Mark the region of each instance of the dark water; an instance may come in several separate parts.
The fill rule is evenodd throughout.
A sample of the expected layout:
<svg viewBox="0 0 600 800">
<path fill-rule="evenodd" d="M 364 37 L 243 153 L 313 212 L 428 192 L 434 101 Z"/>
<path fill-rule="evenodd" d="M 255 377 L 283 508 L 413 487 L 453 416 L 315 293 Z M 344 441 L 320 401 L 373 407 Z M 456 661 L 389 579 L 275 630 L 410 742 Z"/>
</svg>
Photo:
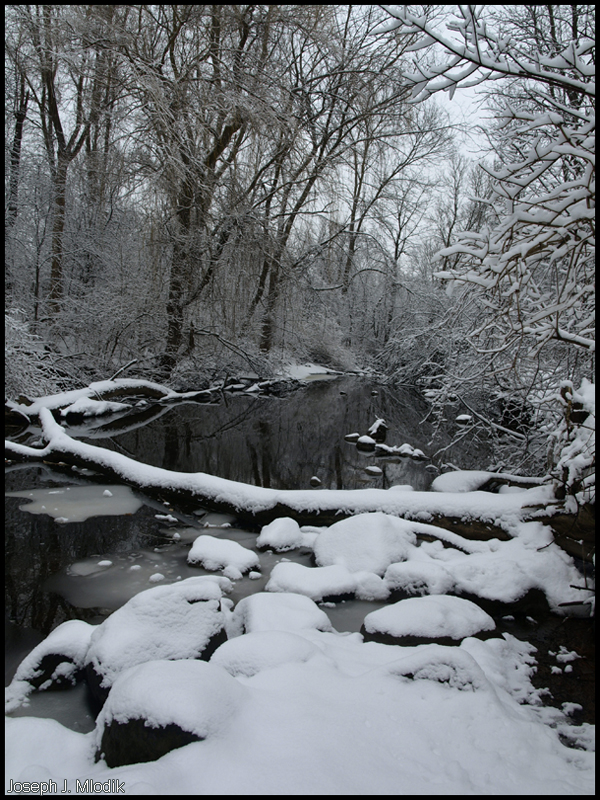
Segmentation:
<svg viewBox="0 0 600 800">
<path fill-rule="evenodd" d="M 319 477 L 324 488 L 353 489 L 367 485 L 384 488 L 397 483 L 410 483 L 415 490 L 426 490 L 433 479 L 422 464 L 406 458 L 378 459 L 363 454 L 343 440 L 345 434 L 355 432 L 365 434 L 377 418 L 385 419 L 389 427 L 386 444 L 397 445 L 408 443 L 430 455 L 444 439 L 430 445 L 433 428 L 429 422 L 421 424 L 429 407 L 416 390 L 373 385 L 356 378 L 312 381 L 283 398 L 224 395 L 214 404 L 184 403 L 172 406 L 161 416 L 132 431 L 110 435 L 98 430 L 88 441 L 111 448 L 149 464 L 183 472 L 205 471 L 222 477 L 255 485 L 283 489 L 309 488 L 311 476 Z M 481 467 L 486 457 L 485 444 L 471 441 L 447 456 L 459 460 L 462 468 Z M 381 478 L 369 479 L 363 469 L 370 464 L 377 464 L 383 471 Z M 451 424 L 445 438 L 457 427 Z"/>
<path fill-rule="evenodd" d="M 387 445 L 408 443 L 429 455 L 447 441 L 454 430 L 451 422 L 443 440 L 431 444 L 432 426 L 422 422 L 428 407 L 418 392 L 370 384 L 364 380 L 341 378 L 334 380 L 312 382 L 283 398 L 222 395 L 212 404 L 185 403 L 147 408 L 116 420 L 71 429 L 70 434 L 152 465 L 185 472 L 204 471 L 229 479 L 272 488 L 309 488 L 312 476 L 318 477 L 323 488 L 350 489 L 409 484 L 416 490 L 427 490 L 435 474 L 427 469 L 429 462 L 397 457 L 384 458 L 362 453 L 343 439 L 346 433 L 365 433 L 377 418 L 384 418 L 389 426 Z M 143 504 L 134 513 L 91 517 L 81 522 L 59 522 L 47 513 L 33 514 L 23 510 L 28 501 L 21 497 L 6 497 L 6 684 L 20 661 L 41 639 L 64 620 L 78 618 L 97 624 L 138 592 L 155 585 L 148 578 L 160 572 L 166 582 L 206 573 L 186 562 L 189 545 L 201 532 L 232 539 L 252 549 L 257 533 L 237 527 L 234 521 L 183 512 L 138 495 Z M 44 465 L 14 465 L 6 470 L 6 492 L 41 489 L 53 491 L 67 487 L 88 486 L 91 500 L 100 491 L 78 472 L 54 470 Z M 69 693 L 72 710 L 65 709 L 64 694 L 38 693 L 25 713 L 53 717 L 78 730 L 91 730 L 94 722 L 79 693 Z M 366 614 L 383 604 L 350 601 L 326 609 L 335 629 L 358 631 Z M 486 468 L 489 455 L 484 442 L 463 440 L 460 450 L 446 452 L 444 456 L 462 468 Z M 262 578 L 236 580 L 232 598 L 235 602 L 250 593 L 263 590 L 272 567 L 283 555 L 260 553 Z M 283 556 L 308 565 L 311 555 L 294 551 Z M 369 477 L 364 468 L 377 464 L 382 474 Z M 231 527 L 201 527 L 206 522 L 216 526 L 226 521 Z M 68 505 L 56 514 L 69 518 Z M 98 566 L 103 559 L 112 562 L 109 566 Z M 175 520 L 160 519 L 169 513 Z"/>
</svg>

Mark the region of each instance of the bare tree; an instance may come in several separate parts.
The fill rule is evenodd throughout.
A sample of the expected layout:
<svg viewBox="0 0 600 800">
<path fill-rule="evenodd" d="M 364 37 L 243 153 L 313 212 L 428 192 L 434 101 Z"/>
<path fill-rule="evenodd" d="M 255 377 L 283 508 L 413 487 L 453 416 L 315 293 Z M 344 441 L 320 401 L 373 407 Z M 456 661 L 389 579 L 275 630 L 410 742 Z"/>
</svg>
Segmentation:
<svg viewBox="0 0 600 800">
<path fill-rule="evenodd" d="M 36 105 L 53 187 L 52 212 L 52 251 L 49 298 L 49 309 L 55 313 L 59 311 L 64 290 L 63 253 L 67 176 L 69 168 L 80 152 L 89 134 L 90 127 L 99 115 L 102 95 L 102 53 L 97 46 L 89 42 L 86 33 L 87 18 L 93 13 L 92 7 L 13 6 L 20 29 L 28 36 L 29 52 L 14 51 L 20 72 L 25 78 L 32 97 Z"/>
</svg>

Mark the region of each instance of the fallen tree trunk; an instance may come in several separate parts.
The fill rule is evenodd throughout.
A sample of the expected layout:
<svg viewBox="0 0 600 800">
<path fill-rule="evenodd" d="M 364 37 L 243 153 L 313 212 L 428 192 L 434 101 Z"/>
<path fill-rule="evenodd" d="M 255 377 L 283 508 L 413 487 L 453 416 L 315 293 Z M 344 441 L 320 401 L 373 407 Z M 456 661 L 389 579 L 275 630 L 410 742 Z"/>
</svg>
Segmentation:
<svg viewBox="0 0 600 800">
<path fill-rule="evenodd" d="M 481 492 L 466 492 L 453 495 L 439 492 L 407 492 L 378 489 L 343 490 L 280 490 L 253 486 L 202 473 L 183 473 L 150 466 L 115 452 L 71 438 L 54 419 L 50 410 L 41 408 L 39 413 L 43 434 L 48 444 L 43 448 L 32 448 L 9 441 L 5 442 L 5 457 L 14 460 L 42 460 L 47 463 L 83 467 L 136 488 L 155 498 L 200 506 L 208 510 L 235 514 L 242 523 L 261 526 L 279 517 L 290 517 L 302 524 L 327 525 L 351 515 L 379 511 L 415 521 L 415 530 L 460 545 L 470 520 L 478 520 L 476 538 L 509 538 L 510 517 L 522 519 L 528 506 L 552 503 L 549 487 L 541 486 L 513 495 L 497 495 Z M 442 536 L 440 528 L 447 530 Z"/>
<path fill-rule="evenodd" d="M 145 399 L 149 401 L 173 401 L 188 400 L 201 396 L 210 397 L 212 391 L 207 389 L 193 392 L 179 393 L 161 385 L 147 381 L 132 379 L 117 379 L 112 380 L 96 382 L 83 389 L 73 390 L 32 400 L 23 396 L 19 398 L 19 403 L 12 405 L 12 410 L 23 414 L 30 418 L 39 414 L 41 409 L 45 408 L 57 412 L 71 405 L 78 400 L 85 398 L 100 401 L 109 401 L 127 399 Z"/>
</svg>

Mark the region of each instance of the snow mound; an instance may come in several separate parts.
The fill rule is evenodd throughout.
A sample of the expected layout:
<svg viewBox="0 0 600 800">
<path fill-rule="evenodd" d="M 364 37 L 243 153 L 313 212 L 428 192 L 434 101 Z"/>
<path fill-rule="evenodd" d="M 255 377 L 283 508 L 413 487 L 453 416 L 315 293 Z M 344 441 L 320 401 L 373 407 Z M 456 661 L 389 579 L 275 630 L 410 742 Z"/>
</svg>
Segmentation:
<svg viewBox="0 0 600 800">
<path fill-rule="evenodd" d="M 369 601 L 381 601 L 386 600 L 389 596 L 390 590 L 386 582 L 379 576 L 371 572 L 365 571 L 359 571 L 351 574 L 356 583 L 355 595 L 357 599 Z"/>
<path fill-rule="evenodd" d="M 318 647 L 299 635 L 284 631 L 255 631 L 229 640 L 220 646 L 211 657 L 210 662 L 223 668 L 231 675 L 235 677 L 242 675 L 246 677 L 251 677 L 259 672 L 289 663 L 303 663 L 322 652 Z"/>
<path fill-rule="evenodd" d="M 192 564 L 201 563 L 204 568 L 208 570 L 231 569 L 244 573 L 256 567 L 260 567 L 260 561 L 257 554 L 234 541 L 215 537 L 208 535 L 201 535 L 195 540 L 187 557 L 188 563 Z"/>
<path fill-rule="evenodd" d="M 21 663 L 17 669 L 15 675 L 15 680 L 30 680 L 36 676 L 41 659 L 46 655 L 62 655 L 72 660 L 74 668 L 81 668 L 84 664 L 91 637 L 97 627 L 80 620 L 68 620 L 57 627 L 39 644 L 35 647 Z"/>
<path fill-rule="evenodd" d="M 433 681 L 461 691 L 473 691 L 489 689 L 490 685 L 483 671 L 477 662 L 471 655 L 460 648 L 433 644 L 419 649 L 413 654 L 386 666 L 386 671 L 391 675 L 402 678 Z"/>
<path fill-rule="evenodd" d="M 291 593 L 270 594 L 266 593 L 257 593 L 244 598 L 238 603 L 233 612 L 232 625 L 233 635 L 262 631 L 296 631 L 310 629 L 314 629 L 322 631 L 332 631 L 331 623 L 326 613 L 322 610 L 307 596 Z"/>
<path fill-rule="evenodd" d="M 390 564 L 406 560 L 414 550 L 417 540 L 414 531 L 415 524 L 383 513 L 360 514 L 333 524 L 319 535 L 314 544 L 315 559 L 319 566 L 342 565 L 352 572 L 363 570 L 383 576 Z"/>
<path fill-rule="evenodd" d="M 303 534 L 297 522 L 291 518 L 285 517 L 276 519 L 269 524 L 263 527 L 256 541 L 257 547 L 269 547 L 276 551 L 281 552 L 297 548 L 303 545 Z"/>
<path fill-rule="evenodd" d="M 270 578 L 264 589 L 268 592 L 285 592 L 301 594 L 316 600 L 321 600 L 325 597 L 349 594 L 354 594 L 356 589 L 356 580 L 346 567 L 339 565 L 312 568 L 291 562 L 279 563 L 272 569 Z"/>
<path fill-rule="evenodd" d="M 76 673 L 83 668 L 91 637 L 96 627 L 83 621 L 77 620 L 69 620 L 60 625 L 32 650 L 20 664 L 9 687 L 5 691 L 5 709 L 7 713 L 14 710 L 23 703 L 35 687 L 41 690 L 48 688 L 54 683 L 75 683 Z"/>
<path fill-rule="evenodd" d="M 239 707 L 247 691 L 221 667 L 201 661 L 191 660 L 156 660 L 137 665 L 123 672 L 116 680 L 97 721 L 96 735 L 100 737 L 105 726 L 114 721 L 123 724 L 135 719 L 143 719 L 148 727 L 157 728 L 173 724 L 203 739 L 223 729 Z"/>
<path fill-rule="evenodd" d="M 207 576 L 190 578 L 175 584 L 151 588 L 138 594 L 110 616 L 93 632 L 86 661 L 102 679 L 101 686 L 105 689 L 112 686 L 118 675 L 125 670 L 138 664 L 163 658 L 182 659 L 199 657 L 212 638 L 222 630 L 226 618 L 221 609 L 222 589 L 217 580 Z"/>
<path fill-rule="evenodd" d="M 410 636 L 433 638 L 446 637 L 457 640 L 472 636 L 480 631 L 496 629 L 494 620 L 476 604 L 463 598 L 439 595 L 406 599 L 372 612 L 365 617 L 364 624 L 366 632 L 385 634 L 398 638 Z"/>
<path fill-rule="evenodd" d="M 426 561 L 411 561 L 391 564 L 385 572 L 384 581 L 389 591 L 401 591 L 409 595 L 441 595 L 450 592 L 454 587 L 455 582 L 450 572 L 443 566 L 430 559 Z"/>
</svg>

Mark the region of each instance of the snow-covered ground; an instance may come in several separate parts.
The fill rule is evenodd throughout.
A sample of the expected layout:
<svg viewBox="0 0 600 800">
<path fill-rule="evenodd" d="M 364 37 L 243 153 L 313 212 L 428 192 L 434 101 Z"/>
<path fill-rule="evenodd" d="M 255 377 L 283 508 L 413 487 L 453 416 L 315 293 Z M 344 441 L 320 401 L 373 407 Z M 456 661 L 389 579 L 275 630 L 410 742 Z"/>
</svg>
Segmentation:
<svg viewBox="0 0 600 800">
<path fill-rule="evenodd" d="M 440 530 L 439 540 L 419 543 L 417 533 L 435 534 L 435 527 L 376 513 L 357 516 L 323 529 L 301 528 L 290 520 L 273 523 L 260 534 L 262 547 L 313 546 L 318 566 L 313 568 L 282 562 L 273 569 L 267 590 L 233 604 L 225 595 L 232 586 L 226 577 L 193 578 L 140 593 L 98 627 L 64 623 L 24 661 L 7 693 L 10 709 L 27 700 L 30 680 L 42 655 L 60 650 L 76 664 L 98 664 L 112 687 L 94 732 L 79 734 L 50 719 L 7 717 L 7 790 L 26 782 L 40 782 L 76 793 L 88 779 L 115 791 L 137 794 L 594 794 L 593 727 L 569 725 L 568 713 L 541 706 L 540 692 L 531 685 L 535 648 L 508 634 L 482 640 L 471 634 L 494 629 L 494 621 L 472 602 L 444 594 L 462 580 L 472 594 L 514 598 L 533 586 L 543 589 L 553 605 L 575 595 L 569 584 L 578 581 L 571 559 L 551 544 L 542 524 L 511 522 L 516 534 L 510 541 L 473 542 Z M 367 615 L 365 628 L 393 635 L 451 636 L 456 646 L 365 643 L 361 634 L 334 631 L 325 611 L 310 598 L 356 590 L 369 585 L 383 596 L 399 586 L 417 595 Z M 111 722 L 142 718 L 152 727 L 176 724 L 202 738 L 151 762 L 110 768 L 94 757 Z M 226 540 L 201 535 L 196 546 L 216 571 L 259 565 L 260 555 Z M 207 662 L 192 659 L 195 644 L 217 630 L 221 619 L 228 637 Z M 558 736 L 568 731 L 582 749 L 567 748 Z M 54 677 L 68 677 L 73 670 L 62 664 Z"/>
</svg>

